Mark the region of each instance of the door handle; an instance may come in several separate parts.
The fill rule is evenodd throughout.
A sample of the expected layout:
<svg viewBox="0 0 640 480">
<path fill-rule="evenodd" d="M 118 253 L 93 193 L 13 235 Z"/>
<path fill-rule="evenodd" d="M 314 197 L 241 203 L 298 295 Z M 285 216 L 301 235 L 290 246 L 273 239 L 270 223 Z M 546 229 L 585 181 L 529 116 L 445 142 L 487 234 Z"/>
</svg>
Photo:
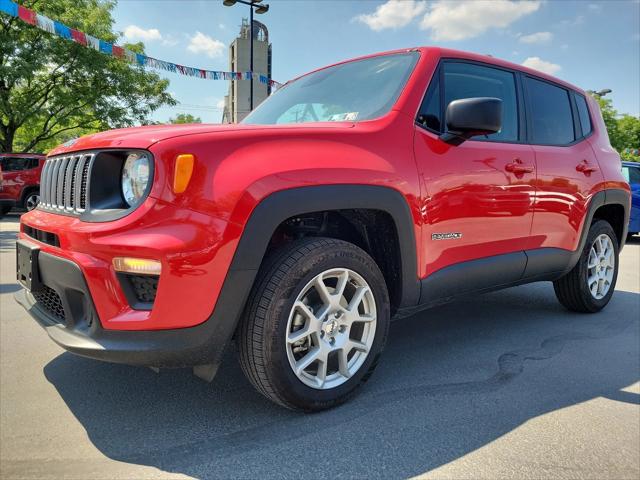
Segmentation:
<svg viewBox="0 0 640 480">
<path fill-rule="evenodd" d="M 594 172 L 598 170 L 598 167 L 591 165 L 588 161 L 584 160 L 576 166 L 576 170 L 583 173 L 587 175 Z"/>
<path fill-rule="evenodd" d="M 532 173 L 535 167 L 523 164 L 520 159 L 515 159 L 514 161 L 505 165 L 505 170 L 510 173 L 515 173 L 513 174 L 520 175 L 526 173 Z"/>
</svg>

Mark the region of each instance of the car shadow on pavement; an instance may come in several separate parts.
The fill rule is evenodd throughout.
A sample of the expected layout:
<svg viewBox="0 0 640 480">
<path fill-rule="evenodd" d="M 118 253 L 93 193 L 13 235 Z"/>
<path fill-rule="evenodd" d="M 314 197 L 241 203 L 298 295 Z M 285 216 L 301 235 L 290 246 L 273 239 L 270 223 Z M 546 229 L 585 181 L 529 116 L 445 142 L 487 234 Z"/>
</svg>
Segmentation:
<svg viewBox="0 0 640 480">
<path fill-rule="evenodd" d="M 639 380 L 640 294 L 618 291 L 605 312 L 593 315 L 570 314 L 557 304 L 550 284 L 535 284 L 466 299 L 421 313 L 392 324 L 389 343 L 375 374 L 357 397 L 337 409 L 312 415 L 294 413 L 275 406 L 255 392 L 243 376 L 231 350 L 213 384 L 206 384 L 183 370 L 153 372 L 149 369 L 107 364 L 63 354 L 47 364 L 43 372 L 87 432 L 91 441 L 103 454 L 118 461 L 146 465 L 199 478 L 336 478 L 403 478 L 427 472 L 485 446 L 533 418 L 598 397 L 633 403 L 637 396 L 620 391 Z"/>
</svg>

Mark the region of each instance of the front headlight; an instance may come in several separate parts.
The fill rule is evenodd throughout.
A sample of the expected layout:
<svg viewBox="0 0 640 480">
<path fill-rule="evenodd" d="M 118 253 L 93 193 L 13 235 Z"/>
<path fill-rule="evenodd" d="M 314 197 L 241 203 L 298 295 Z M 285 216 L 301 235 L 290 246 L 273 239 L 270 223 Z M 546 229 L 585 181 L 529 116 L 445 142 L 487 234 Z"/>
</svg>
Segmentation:
<svg viewBox="0 0 640 480">
<path fill-rule="evenodd" d="M 149 183 L 150 160 L 144 153 L 131 153 L 127 158 L 122 170 L 121 184 L 123 197 L 128 204 L 132 207 L 138 204 L 144 195 Z"/>
</svg>

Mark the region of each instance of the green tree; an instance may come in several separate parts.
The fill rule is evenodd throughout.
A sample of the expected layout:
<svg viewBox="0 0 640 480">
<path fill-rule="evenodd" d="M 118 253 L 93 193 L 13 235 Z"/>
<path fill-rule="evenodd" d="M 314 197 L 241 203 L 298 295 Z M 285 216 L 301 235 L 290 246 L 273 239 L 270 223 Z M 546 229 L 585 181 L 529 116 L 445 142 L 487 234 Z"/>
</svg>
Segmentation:
<svg viewBox="0 0 640 480">
<path fill-rule="evenodd" d="M 621 155 L 624 160 L 636 161 L 640 161 L 640 156 L 628 153 L 628 149 L 640 149 L 640 118 L 628 114 L 620 115 L 613 107 L 610 99 L 595 96 L 594 98 L 598 101 L 604 122 L 606 126 L 611 144 Z"/>
<path fill-rule="evenodd" d="M 71 137 L 112 128 L 125 127 L 144 122 L 153 111 L 165 104 L 174 105 L 175 101 L 167 91 L 168 81 L 135 65 L 64 39 L 26 24 L 19 19 L 0 14 L 0 151 L 23 151 L 46 150 Z M 113 32 L 112 11 L 115 5 L 114 0 L 27 0 L 21 2 L 24 6 L 76 29 L 114 43 L 118 37 Z M 125 46 L 138 53 L 143 53 L 144 47 L 142 43 Z"/>
<path fill-rule="evenodd" d="M 194 115 L 181 113 L 177 114 L 175 118 L 170 118 L 168 123 L 175 124 L 183 124 L 202 123 L 201 118 L 193 116 Z"/>
</svg>

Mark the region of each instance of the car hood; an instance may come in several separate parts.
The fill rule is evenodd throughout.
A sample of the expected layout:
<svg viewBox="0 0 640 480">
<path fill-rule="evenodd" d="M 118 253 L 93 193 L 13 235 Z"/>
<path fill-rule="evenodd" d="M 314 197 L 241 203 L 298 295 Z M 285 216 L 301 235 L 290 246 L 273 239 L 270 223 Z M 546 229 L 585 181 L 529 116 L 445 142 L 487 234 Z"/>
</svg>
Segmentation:
<svg viewBox="0 0 640 480">
<path fill-rule="evenodd" d="M 244 131 L 274 129 L 282 130 L 289 129 L 337 128 L 351 128 L 355 124 L 346 122 L 324 122 L 316 123 L 277 125 L 213 124 L 165 125 L 157 125 L 111 130 L 74 139 L 59 146 L 49 152 L 49 156 L 85 150 L 108 148 L 138 148 L 145 149 L 160 141 L 181 136 L 209 133 L 221 133 L 236 131 Z"/>
</svg>

